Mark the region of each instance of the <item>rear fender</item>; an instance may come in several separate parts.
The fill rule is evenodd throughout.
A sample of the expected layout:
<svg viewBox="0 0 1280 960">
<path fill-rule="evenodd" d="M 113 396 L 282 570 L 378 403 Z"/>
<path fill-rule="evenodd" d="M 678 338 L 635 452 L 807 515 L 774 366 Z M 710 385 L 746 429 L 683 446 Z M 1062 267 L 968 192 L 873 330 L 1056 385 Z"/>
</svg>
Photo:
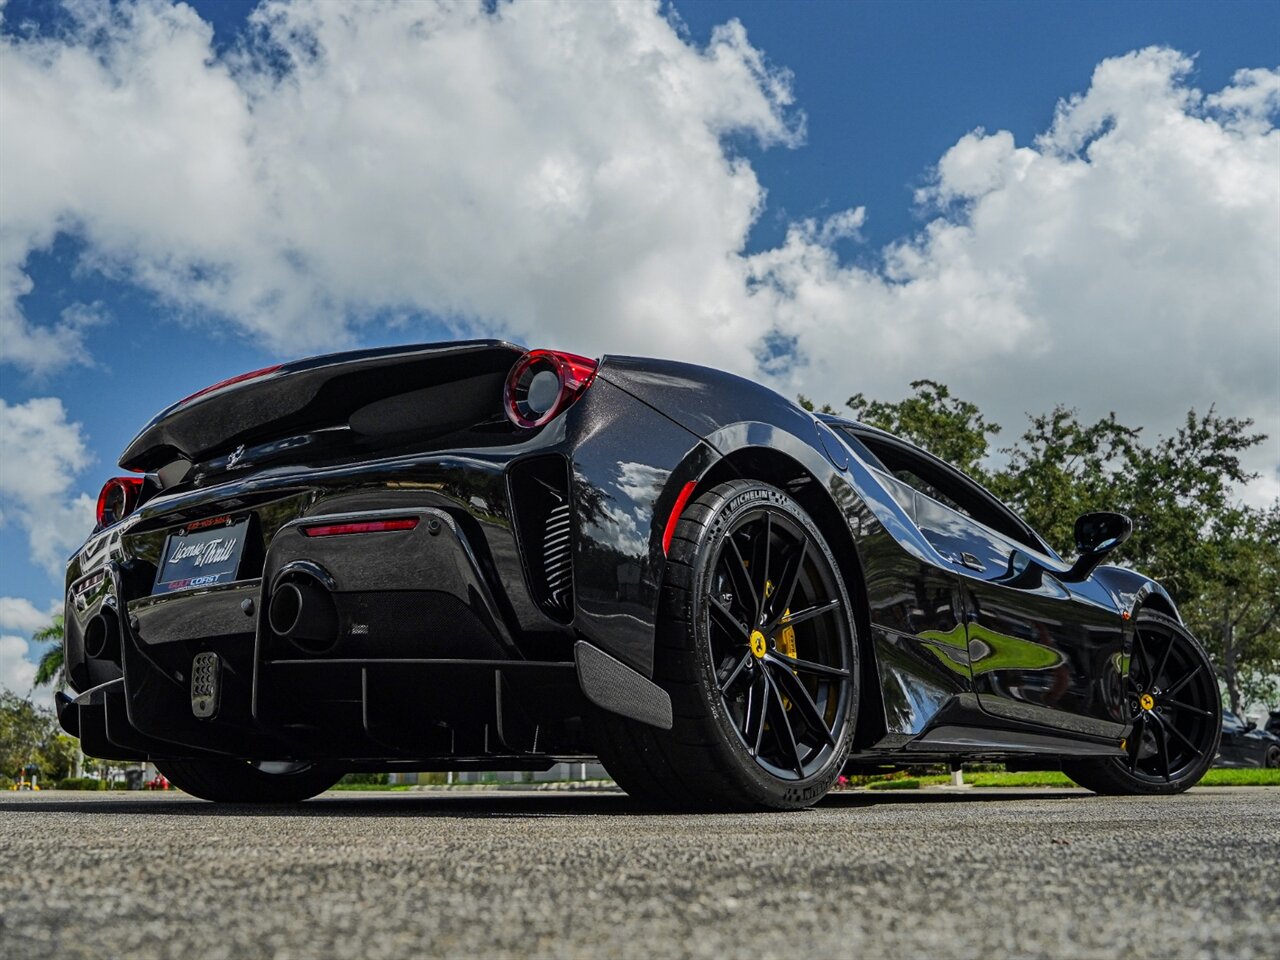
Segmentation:
<svg viewBox="0 0 1280 960">
<path fill-rule="evenodd" d="M 828 429 L 810 414 L 773 391 L 743 378 L 691 365 L 662 361 L 608 357 L 602 364 L 600 377 L 617 385 L 703 439 L 703 445 L 672 470 L 664 490 L 656 501 L 650 536 L 650 553 L 661 555 L 662 538 L 681 493 L 693 482 L 692 497 L 723 480 L 746 477 L 764 480 L 787 490 L 817 521 L 837 557 L 851 591 L 862 596 L 857 608 L 859 634 L 865 638 L 863 664 L 864 712 L 859 720 L 858 743 L 874 742 L 886 727 L 872 644 L 861 545 L 866 537 L 884 539 L 886 529 L 909 544 L 920 535 L 902 511 Z M 881 495 L 871 505 L 861 492 L 863 487 Z"/>
</svg>

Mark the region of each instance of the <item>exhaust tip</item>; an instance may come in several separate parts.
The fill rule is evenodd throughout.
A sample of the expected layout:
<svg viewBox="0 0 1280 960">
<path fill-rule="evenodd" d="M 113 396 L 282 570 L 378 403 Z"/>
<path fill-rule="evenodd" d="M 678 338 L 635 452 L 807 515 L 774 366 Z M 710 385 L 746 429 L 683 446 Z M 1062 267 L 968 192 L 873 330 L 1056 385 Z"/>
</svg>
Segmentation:
<svg viewBox="0 0 1280 960">
<path fill-rule="evenodd" d="M 106 659 L 118 664 L 120 660 L 119 635 L 118 625 L 113 614 L 104 611 L 94 616 L 86 626 L 83 637 L 83 645 L 86 656 L 91 659 L 98 660 Z"/>
<path fill-rule="evenodd" d="M 273 594 L 268 611 L 268 620 L 273 631 L 282 636 L 288 636 L 297 624 L 302 606 L 302 593 L 295 583 L 286 583 L 279 586 Z"/>
<path fill-rule="evenodd" d="M 273 593 L 268 609 L 268 622 L 273 632 L 289 641 L 303 652 L 314 655 L 326 653 L 336 645 L 338 640 L 338 616 L 333 597 L 327 589 L 309 578 L 304 580 L 286 582 L 279 585 Z"/>
</svg>

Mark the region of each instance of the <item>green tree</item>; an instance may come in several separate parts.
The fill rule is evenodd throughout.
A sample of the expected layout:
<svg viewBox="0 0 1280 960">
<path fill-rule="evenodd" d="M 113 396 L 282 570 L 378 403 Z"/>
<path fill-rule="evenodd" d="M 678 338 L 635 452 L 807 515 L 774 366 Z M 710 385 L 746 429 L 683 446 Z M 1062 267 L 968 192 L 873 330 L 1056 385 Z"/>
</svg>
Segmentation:
<svg viewBox="0 0 1280 960">
<path fill-rule="evenodd" d="M 35 705 L 30 699 L 6 691 L 0 694 L 0 779 L 16 779 L 27 765 L 36 764 L 42 781 L 49 782 L 71 775 L 79 755 L 78 741 L 62 732 L 52 711 Z"/>
<path fill-rule="evenodd" d="M 817 412 L 827 414 L 835 414 L 839 412 L 828 403 L 824 403 L 818 408 L 811 399 L 802 394 L 797 396 L 797 403 L 804 409 L 810 412 Z"/>
<path fill-rule="evenodd" d="M 1183 616 L 1208 649 L 1219 671 L 1232 710 L 1239 712 L 1244 702 L 1274 702 L 1280 670 L 1280 501 L 1265 511 L 1240 507 L 1228 511 L 1219 519 L 1208 541 L 1211 568 L 1204 572 L 1197 594 L 1181 607 Z"/>
<path fill-rule="evenodd" d="M 1190 411 L 1176 432 L 1147 441 L 1140 429 L 1127 427 L 1113 413 L 1092 423 L 1082 421 L 1075 410 L 1060 406 L 1048 414 L 1030 415 L 1028 428 L 1013 445 L 999 451 L 1006 459 L 1002 465 L 993 464 L 989 442 L 1001 428 L 985 419 L 977 405 L 953 396 L 945 385 L 924 379 L 911 384 L 915 394 L 901 401 L 877 401 L 858 393 L 846 404 L 858 420 L 902 436 L 980 479 L 1024 517 L 1063 557 L 1074 553 L 1074 523 L 1079 514 L 1099 510 L 1116 510 L 1132 517 L 1136 531 L 1117 559 L 1161 581 L 1174 599 L 1191 629 L 1203 639 L 1218 666 L 1231 706 L 1276 695 L 1275 677 L 1280 671 L 1280 557 L 1280 502 L 1264 512 L 1239 505 L 1237 489 L 1254 478 L 1242 465 L 1241 455 L 1265 439 L 1250 420 L 1220 416 L 1213 408 L 1203 415 Z M 802 396 L 801 401 L 811 411 L 816 405 Z"/>
<path fill-rule="evenodd" d="M 952 396 L 947 386 L 932 380 L 922 379 L 910 383 L 914 394 L 902 400 L 890 402 L 867 399 L 861 391 L 849 398 L 846 405 L 855 419 L 903 437 L 972 475 L 982 478 L 986 475 L 984 463 L 989 453 L 989 439 L 1001 431 L 1000 425 L 986 420 L 976 405 Z"/>
<path fill-rule="evenodd" d="M 1237 488 L 1256 477 L 1241 465 L 1240 454 L 1265 440 L 1265 435 L 1252 431 L 1252 420 L 1221 417 L 1211 408 L 1203 417 L 1189 411 L 1183 425 L 1173 434 L 1150 444 L 1133 444 L 1116 490 L 1113 508 L 1129 514 L 1135 522 L 1135 534 L 1124 554 L 1127 561 L 1160 581 L 1179 603 L 1192 601 L 1222 571 L 1217 555 L 1235 527 L 1232 511 L 1236 509 Z"/>
<path fill-rule="evenodd" d="M 1050 413 L 1030 416 L 1030 425 L 1018 442 L 1002 451 L 1009 457 L 1005 466 L 989 475 L 991 490 L 1021 514 L 1053 547 L 1066 557 L 1074 550 L 1074 522 L 1082 513 L 1115 508 L 1117 480 L 1124 474 L 1139 433 L 1120 424 L 1113 413 L 1091 425 L 1081 422 L 1075 411 L 1059 405 Z"/>
<path fill-rule="evenodd" d="M 0 695 L 0 776 L 10 779 L 16 779 L 26 765 L 38 762 L 41 748 L 53 733 L 50 713 L 35 706 L 30 700 L 4 690 Z"/>
<path fill-rule="evenodd" d="M 38 664 L 34 682 L 37 687 L 52 683 L 58 688 L 65 688 L 66 682 L 63 641 L 64 637 L 64 621 L 62 615 L 55 615 L 49 625 L 37 631 L 31 639 L 36 643 L 46 643 L 53 642 L 53 646 L 44 652 Z"/>
<path fill-rule="evenodd" d="M 37 763 L 41 771 L 41 776 L 44 781 L 52 783 L 75 774 L 77 763 L 80 756 L 79 740 L 55 729 L 42 744 L 37 754 Z"/>
</svg>

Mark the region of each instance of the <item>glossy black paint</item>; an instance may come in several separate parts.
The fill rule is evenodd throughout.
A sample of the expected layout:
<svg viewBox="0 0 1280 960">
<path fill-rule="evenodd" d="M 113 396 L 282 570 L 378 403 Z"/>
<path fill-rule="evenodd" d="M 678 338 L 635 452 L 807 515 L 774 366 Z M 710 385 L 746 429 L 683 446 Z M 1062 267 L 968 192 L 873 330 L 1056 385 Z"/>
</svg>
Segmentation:
<svg viewBox="0 0 1280 960">
<path fill-rule="evenodd" d="M 630 357 L 603 357 L 594 383 L 569 409 L 538 430 L 517 429 L 501 415 L 501 380 L 522 349 L 496 340 L 350 353 L 289 364 L 257 381 L 231 385 L 165 410 L 129 445 L 121 464 L 149 469 L 149 499 L 124 521 L 93 534 L 67 565 L 66 653 L 77 702 L 59 704 L 65 726 L 113 756 L 195 756 L 205 752 L 253 758 L 341 758 L 355 765 L 532 766 L 587 754 L 588 703 L 625 712 L 627 697 L 609 698 L 609 683 L 632 691 L 648 717 L 663 717 L 665 693 L 654 676 L 654 637 L 664 569 L 663 535 L 680 492 L 692 482 L 696 493 L 733 476 L 763 479 L 785 490 L 820 524 L 853 600 L 859 635 L 871 639 L 861 658 L 862 692 L 854 742 L 856 762 L 965 757 L 1113 755 L 1128 730 L 1120 704 L 1133 612 L 1145 605 L 1176 615 L 1165 591 L 1144 576 L 1102 565 L 1081 580 L 1029 528 L 960 474 L 952 480 L 980 509 L 971 517 L 887 471 L 869 446 L 896 444 L 903 456 L 928 456 L 856 423 L 814 416 L 757 383 L 699 366 Z M 158 565 L 171 535 L 222 516 L 248 517 L 248 543 L 234 582 L 152 596 Z M 333 601 L 334 638 L 304 646 L 270 628 L 270 600 L 283 583 L 322 588 Z M 572 593 L 547 578 L 552 516 L 536 512 L 561 501 L 569 505 Z M 217 653 L 222 687 L 215 717 L 193 715 L 189 673 L 196 654 Z M 412 529 L 311 539 L 303 526 L 414 517 Z M 115 657 L 86 654 L 86 631 L 97 649 L 106 630 Z"/>
<path fill-rule="evenodd" d="M 1280 767 L 1280 735 L 1265 729 L 1259 729 L 1251 722 L 1247 723 L 1230 711 L 1223 710 L 1222 735 L 1218 755 L 1214 765 L 1220 767 Z"/>
</svg>

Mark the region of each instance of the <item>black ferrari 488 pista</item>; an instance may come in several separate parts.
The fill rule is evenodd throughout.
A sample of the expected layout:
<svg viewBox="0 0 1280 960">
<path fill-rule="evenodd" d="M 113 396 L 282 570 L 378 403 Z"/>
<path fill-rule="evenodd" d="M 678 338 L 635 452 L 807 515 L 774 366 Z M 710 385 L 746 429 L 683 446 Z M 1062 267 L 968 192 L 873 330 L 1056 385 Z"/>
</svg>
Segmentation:
<svg viewBox="0 0 1280 960">
<path fill-rule="evenodd" d="M 819 800 L 843 771 L 978 760 L 1060 769 L 1099 793 L 1173 794 L 1197 782 L 1216 754 L 1222 716 L 1214 671 L 1162 587 L 1135 571 L 1101 563 L 1131 532 L 1121 514 L 1089 513 L 1077 522 L 1078 557 L 1064 562 L 1022 519 L 965 475 L 911 444 L 856 422 L 813 414 L 750 380 L 689 364 L 630 357 L 592 359 L 492 340 L 366 350 L 287 363 L 213 385 L 162 411 L 129 445 L 98 500 L 98 527 L 68 563 L 65 624 L 66 666 L 75 696 L 59 695 L 60 722 L 94 757 L 152 761 L 179 788 L 214 801 L 295 801 L 320 793 L 347 771 L 545 769 L 556 762 L 599 758 L 628 793 L 664 808 L 798 808 Z"/>
</svg>

